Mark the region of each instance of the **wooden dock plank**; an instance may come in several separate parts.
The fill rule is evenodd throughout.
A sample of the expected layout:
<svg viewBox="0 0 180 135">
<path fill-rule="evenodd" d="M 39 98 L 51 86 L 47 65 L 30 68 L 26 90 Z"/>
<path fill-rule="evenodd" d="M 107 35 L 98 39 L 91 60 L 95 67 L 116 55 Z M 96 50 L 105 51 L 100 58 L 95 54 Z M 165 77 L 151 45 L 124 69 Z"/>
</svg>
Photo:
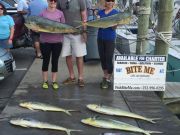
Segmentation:
<svg viewBox="0 0 180 135">
<path fill-rule="evenodd" d="M 123 92 L 123 96 L 124 96 L 127 102 L 126 102 L 132 112 L 136 113 L 143 116 L 150 118 L 161 118 L 160 120 L 156 121 L 156 124 L 151 124 L 145 121 L 139 120 L 137 120 L 139 126 L 144 129 L 148 130 L 159 131 L 163 132 L 163 135 L 179 135 L 180 133 L 180 128 L 177 128 L 180 126 L 180 122 L 175 115 L 174 116 L 161 101 L 157 101 L 156 97 L 158 96 L 154 95 L 151 100 L 148 100 L 148 97 L 150 97 L 154 94 L 151 93 L 150 95 L 149 92 L 146 96 L 142 97 L 142 95 L 145 95 L 143 91 L 141 94 L 141 92 L 134 94 L 132 94 L 129 96 L 128 97 L 126 92 Z M 171 124 L 171 128 L 170 126 Z"/>
<path fill-rule="evenodd" d="M 85 125 L 81 123 L 81 119 L 90 117 L 97 116 L 114 119 L 128 123 L 137 126 L 137 122 L 133 119 L 129 119 L 122 117 L 109 116 L 101 114 L 96 113 L 89 110 L 86 107 L 87 104 L 95 103 L 96 104 L 102 104 L 117 107 L 127 111 L 130 111 L 124 99 L 118 91 L 106 90 L 101 90 L 98 83 L 94 84 L 87 84 L 85 88 L 80 89 L 79 87 L 73 85 L 71 86 L 62 86 L 60 91 L 55 92 L 52 90 L 45 91 L 40 88 L 31 88 L 34 86 L 30 86 L 22 92 L 22 89 L 17 89 L 11 100 L 3 111 L 1 116 L 0 123 L 1 130 L 0 131 L 0 135 L 15 135 L 52 135 L 50 134 L 57 135 L 61 134 L 63 135 L 67 135 L 66 133 L 62 132 L 47 130 L 42 130 L 30 128 L 28 129 L 20 128 L 9 124 L 9 119 L 19 117 L 31 118 L 42 121 L 75 129 L 80 129 L 84 132 L 73 132 L 72 135 L 99 135 L 103 133 L 121 133 L 121 135 L 136 135 L 136 133 L 132 133 L 121 131 L 97 128 Z M 72 112 L 72 116 L 68 116 L 67 114 L 59 112 L 54 112 L 32 111 L 18 106 L 19 103 L 25 101 L 36 101 L 50 104 L 59 106 L 68 109 L 81 110 L 77 112 Z"/>
</svg>

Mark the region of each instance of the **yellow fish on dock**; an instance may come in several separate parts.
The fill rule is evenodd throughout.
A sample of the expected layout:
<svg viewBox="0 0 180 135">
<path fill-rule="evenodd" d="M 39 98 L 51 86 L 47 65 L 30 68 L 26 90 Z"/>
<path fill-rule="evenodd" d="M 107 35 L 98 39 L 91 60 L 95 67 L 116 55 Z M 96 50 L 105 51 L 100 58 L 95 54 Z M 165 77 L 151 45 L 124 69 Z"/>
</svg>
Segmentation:
<svg viewBox="0 0 180 135">
<path fill-rule="evenodd" d="M 68 110 L 55 106 L 54 106 L 47 104 L 36 102 L 22 102 L 24 103 L 20 103 L 19 106 L 30 109 L 31 110 L 38 110 L 47 111 L 62 112 L 67 113 L 65 114 L 71 115 L 70 111 L 77 111 L 75 110 Z"/>
</svg>

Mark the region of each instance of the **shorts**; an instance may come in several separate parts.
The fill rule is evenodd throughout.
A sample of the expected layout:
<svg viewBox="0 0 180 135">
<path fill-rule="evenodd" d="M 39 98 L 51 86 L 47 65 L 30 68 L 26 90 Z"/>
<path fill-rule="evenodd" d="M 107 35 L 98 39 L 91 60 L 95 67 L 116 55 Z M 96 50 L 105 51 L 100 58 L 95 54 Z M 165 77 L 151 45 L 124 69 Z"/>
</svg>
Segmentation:
<svg viewBox="0 0 180 135">
<path fill-rule="evenodd" d="M 33 43 L 38 42 L 40 42 L 40 34 L 36 32 L 32 31 L 31 30 L 31 35 L 33 42 Z"/>
<path fill-rule="evenodd" d="M 0 47 L 6 49 L 12 48 L 14 46 L 12 44 L 8 44 L 8 39 L 0 39 Z"/>
<path fill-rule="evenodd" d="M 82 38 L 80 34 L 75 35 L 71 34 L 66 34 L 68 35 L 64 35 L 63 47 L 62 48 L 61 56 L 64 57 L 68 56 L 73 55 L 76 57 L 81 57 L 86 55 L 87 53 L 86 47 L 86 43 L 82 41 L 82 39 L 80 38 Z"/>
</svg>

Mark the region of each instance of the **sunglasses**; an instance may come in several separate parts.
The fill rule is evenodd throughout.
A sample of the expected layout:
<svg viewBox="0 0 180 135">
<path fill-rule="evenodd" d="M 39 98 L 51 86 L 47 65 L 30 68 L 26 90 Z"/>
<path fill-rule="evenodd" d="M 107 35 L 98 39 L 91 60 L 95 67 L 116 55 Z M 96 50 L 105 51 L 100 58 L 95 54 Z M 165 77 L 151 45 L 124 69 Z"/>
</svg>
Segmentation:
<svg viewBox="0 0 180 135">
<path fill-rule="evenodd" d="M 115 0 L 106 0 L 106 2 L 115 2 Z"/>
<path fill-rule="evenodd" d="M 55 2 L 56 4 L 57 0 L 48 0 L 51 2 Z"/>
<path fill-rule="evenodd" d="M 0 8 L 0 10 L 5 10 L 2 8 Z"/>
</svg>

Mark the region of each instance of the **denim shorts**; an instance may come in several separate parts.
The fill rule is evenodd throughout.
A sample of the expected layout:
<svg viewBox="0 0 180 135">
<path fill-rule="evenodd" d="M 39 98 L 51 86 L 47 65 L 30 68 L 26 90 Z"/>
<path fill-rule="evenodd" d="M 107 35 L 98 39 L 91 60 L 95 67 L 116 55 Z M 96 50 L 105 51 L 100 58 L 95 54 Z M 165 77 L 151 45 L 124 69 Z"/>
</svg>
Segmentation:
<svg viewBox="0 0 180 135">
<path fill-rule="evenodd" d="M 8 39 L 0 39 L 0 47 L 6 49 L 12 48 L 14 46 L 12 44 L 8 44 Z"/>
</svg>

